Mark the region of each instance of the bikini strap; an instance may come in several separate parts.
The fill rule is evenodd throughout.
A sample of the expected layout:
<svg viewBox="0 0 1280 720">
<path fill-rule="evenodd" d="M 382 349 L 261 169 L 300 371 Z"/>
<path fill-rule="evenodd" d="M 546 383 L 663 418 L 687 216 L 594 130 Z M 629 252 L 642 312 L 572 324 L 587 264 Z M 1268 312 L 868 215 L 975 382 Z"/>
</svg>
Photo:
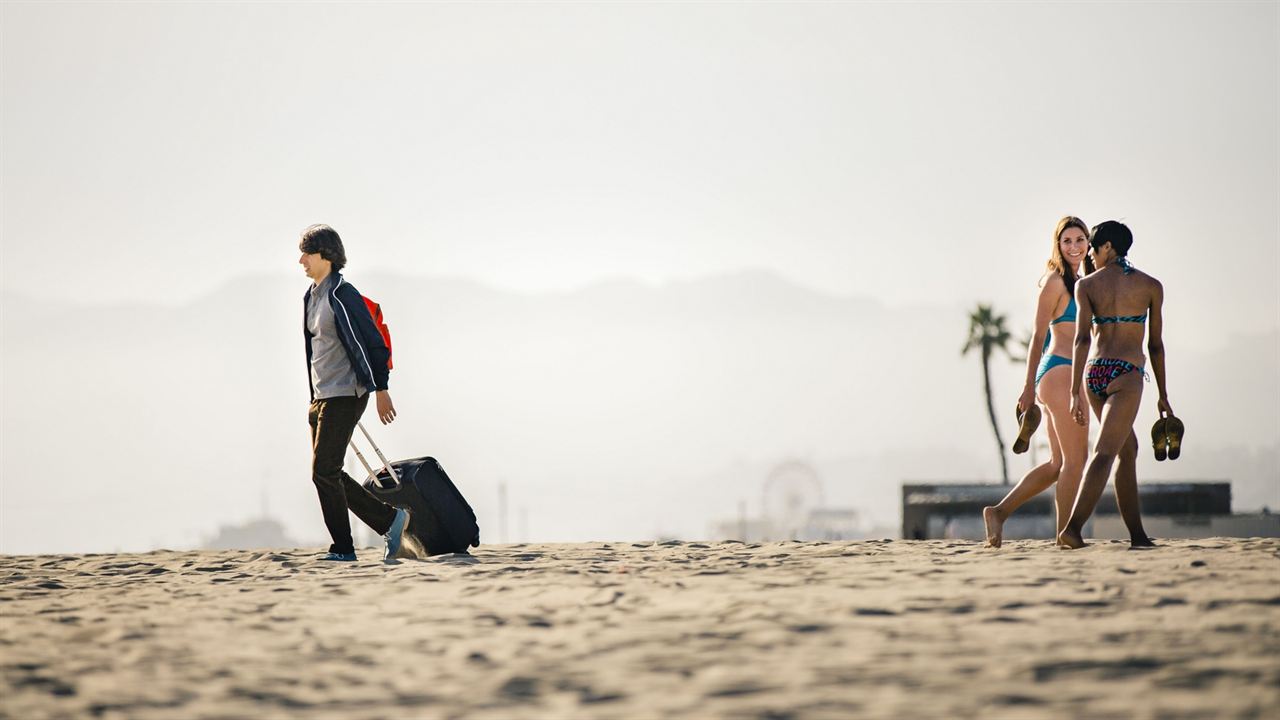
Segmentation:
<svg viewBox="0 0 1280 720">
<path fill-rule="evenodd" d="M 1146 313 L 1143 314 L 1131 316 L 1094 316 L 1092 320 L 1094 325 L 1100 325 L 1116 323 L 1144 323 L 1146 318 Z"/>
</svg>

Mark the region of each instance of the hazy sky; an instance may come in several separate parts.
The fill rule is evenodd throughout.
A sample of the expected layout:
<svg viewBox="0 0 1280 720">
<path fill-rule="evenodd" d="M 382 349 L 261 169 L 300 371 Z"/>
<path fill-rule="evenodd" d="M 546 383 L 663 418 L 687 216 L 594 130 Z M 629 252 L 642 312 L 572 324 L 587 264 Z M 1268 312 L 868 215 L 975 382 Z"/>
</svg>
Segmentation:
<svg viewBox="0 0 1280 720">
<path fill-rule="evenodd" d="M 1036 288 L 1059 216 L 1126 220 L 1137 236 L 1132 261 L 1164 280 L 1172 392 L 1217 435 L 1216 449 L 1171 470 L 1215 478 L 1233 433 L 1251 448 L 1278 417 L 1231 416 L 1231 407 L 1274 408 L 1275 328 L 1280 327 L 1280 104 L 1279 4 L 1257 3 L 572 4 L 40 3 L 0 3 L 0 274 L 4 295 L 4 491 L 11 535 L 63 550 L 145 546 L 137 526 L 164 542 L 230 517 L 212 505 L 202 518 L 133 519 L 134 535 L 75 517 L 90 540 L 49 540 L 31 510 L 51 497 L 27 483 L 49 455 L 106 443 L 99 473 L 60 464 L 59 493 L 75 496 L 82 484 L 110 486 L 120 505 L 144 515 L 165 475 L 136 467 L 157 437 L 181 461 L 240 479 L 237 491 L 210 482 L 189 492 L 250 511 L 242 499 L 268 485 L 300 538 L 318 537 L 300 412 L 306 395 L 294 302 L 308 284 L 297 264 L 297 233 L 311 222 L 331 222 L 346 239 L 355 284 L 363 278 L 464 276 L 507 291 L 559 292 L 626 275 L 655 283 L 760 268 L 826 293 L 861 296 L 930 323 L 915 327 L 790 328 L 797 349 L 845 341 L 847 353 L 783 363 L 751 380 L 769 385 L 779 404 L 827 401 L 808 435 L 804 422 L 750 422 L 729 403 L 690 391 L 678 399 L 682 421 L 724 433 L 723 442 L 672 464 L 690 478 L 746 454 L 761 463 L 812 447 L 821 458 L 880 452 L 857 427 L 892 428 L 895 414 L 932 404 L 931 431 L 991 458 L 976 357 L 959 358 L 967 307 L 993 300 L 1017 333 L 1030 326 Z M 533 465 L 554 441 L 488 443 L 518 390 L 537 395 L 537 373 L 519 364 L 500 378 L 518 388 L 449 395 L 453 383 L 506 348 L 505 335 L 484 346 L 457 327 L 456 348 L 490 348 L 442 367 L 421 321 L 394 326 L 424 361 L 396 370 L 401 429 L 388 444 L 426 437 L 491 500 L 497 482 Z M 611 436 L 612 426 L 571 412 L 606 397 L 652 396 L 649 386 L 610 382 L 651 372 L 643 353 L 596 367 L 578 350 L 568 362 L 547 362 L 568 378 L 545 402 L 567 413 L 554 438 L 603 434 L 610 457 L 591 478 L 550 471 L 541 486 L 512 486 L 513 498 L 602 493 L 590 517 L 606 520 L 621 491 L 598 479 L 669 448 Z M 865 360 L 812 377 L 844 388 L 778 385 L 809 363 L 871 355 L 914 377 L 895 402 L 862 407 Z M 180 334 L 99 337 L 83 358 L 66 347 L 121 318 L 196 317 Z M 31 307 L 142 302 L 184 307 L 168 315 L 140 310 L 97 324 L 93 312 L 59 314 L 44 335 Z M 448 308 L 399 291 L 390 310 L 448 327 L 460 318 L 486 317 L 484 308 Z M 999 403 L 1010 405 L 1023 370 L 1002 361 L 994 371 Z M 252 372 L 254 418 L 218 382 Z M 1253 378 L 1215 379 L 1214 366 L 1242 347 Z M 666 420 L 634 399 L 607 408 L 646 428 Z M 895 483 L 936 466 L 886 461 L 871 474 Z M 228 298 L 210 292 L 250 273 L 261 296 Z M 227 337 L 228 318 L 253 313 L 259 332 Z M 125 403 L 142 432 L 122 426 L 112 403 Z M 645 353 L 693 356 L 692 347 L 644 348 Z M 574 349 L 583 338 L 538 338 Z M 262 456 L 282 464 L 264 476 Z M 745 302 L 739 317 L 759 321 Z"/>
<path fill-rule="evenodd" d="M 1057 217 L 1124 218 L 1136 233 L 1133 261 L 1164 279 L 1177 310 L 1209 334 L 1277 325 L 1278 317 L 1277 3 L 697 4 L 489 4 L 5 3 L 3 7 L 3 283 L 6 291 L 92 302 L 135 300 L 181 303 L 240 274 L 290 268 L 299 229 L 316 221 L 333 223 L 349 243 L 352 273 L 375 269 L 467 275 L 504 288 L 567 289 L 619 274 L 659 281 L 750 267 L 770 268 L 817 289 L 870 296 L 891 304 L 997 302 L 1029 320 L 1031 299 Z"/>
</svg>

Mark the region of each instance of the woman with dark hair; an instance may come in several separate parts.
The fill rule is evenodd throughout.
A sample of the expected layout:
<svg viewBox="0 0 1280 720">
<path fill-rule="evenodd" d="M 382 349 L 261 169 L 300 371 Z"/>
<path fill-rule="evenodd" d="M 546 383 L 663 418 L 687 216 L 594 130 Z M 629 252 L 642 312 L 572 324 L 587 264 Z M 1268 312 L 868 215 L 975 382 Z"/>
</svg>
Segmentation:
<svg viewBox="0 0 1280 720">
<path fill-rule="evenodd" d="M 1087 253 L 1088 226 L 1079 217 L 1065 216 L 1058 222 L 1054 232 L 1050 258 L 1041 281 L 1033 336 L 1027 349 L 1026 382 L 1017 406 L 1022 427 L 1013 448 L 1016 454 L 1026 450 L 1038 416 L 1037 399 L 1047 409 L 1047 425 L 1051 454 L 1050 459 L 1029 471 L 997 505 L 984 508 L 983 513 L 988 547 L 1001 547 L 1003 523 L 1017 508 L 1055 483 L 1056 533 L 1064 529 L 1083 472 L 1088 440 L 1087 427 L 1078 426 L 1071 415 L 1070 356 L 1072 336 L 1067 323 L 1074 324 L 1076 317 L 1075 287 L 1083 266 L 1085 274 L 1094 269 Z"/>
<path fill-rule="evenodd" d="M 1076 298 L 1078 309 L 1072 369 L 1072 414 L 1081 428 L 1088 423 L 1088 410 L 1079 393 L 1087 387 L 1087 401 L 1102 424 L 1069 520 L 1058 536 L 1059 544 L 1068 548 L 1084 547 L 1082 532 L 1106 485 L 1113 463 L 1119 458 L 1115 481 L 1115 497 L 1134 547 L 1154 546 L 1141 523 L 1136 473 L 1137 440 L 1133 427 L 1142 396 L 1145 360 L 1142 350 L 1144 335 L 1159 394 L 1158 406 L 1162 416 L 1169 416 L 1168 425 L 1177 424 L 1177 437 L 1181 440 L 1181 424 L 1173 416 L 1166 389 L 1163 341 L 1163 287 L 1157 279 L 1133 267 L 1126 258 L 1133 241 L 1131 230 L 1121 223 L 1109 220 L 1094 227 L 1090 236 L 1091 256 L 1099 270 L 1077 283 Z M 1089 357 L 1093 336 L 1097 339 L 1096 355 Z"/>
</svg>

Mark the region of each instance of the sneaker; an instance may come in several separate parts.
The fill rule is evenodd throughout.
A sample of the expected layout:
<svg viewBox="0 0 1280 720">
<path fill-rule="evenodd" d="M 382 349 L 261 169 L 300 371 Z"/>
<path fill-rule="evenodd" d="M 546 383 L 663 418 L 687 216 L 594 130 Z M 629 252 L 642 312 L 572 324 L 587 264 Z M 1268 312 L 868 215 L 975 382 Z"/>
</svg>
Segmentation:
<svg viewBox="0 0 1280 720">
<path fill-rule="evenodd" d="M 406 510 L 397 508 L 395 517 L 390 527 L 384 537 L 385 541 L 384 562 L 393 562 L 395 559 L 401 547 L 403 533 L 409 516 Z"/>
<path fill-rule="evenodd" d="M 319 558 L 323 561 L 354 562 L 358 559 L 354 551 L 349 553 L 328 552 L 326 556 Z"/>
</svg>

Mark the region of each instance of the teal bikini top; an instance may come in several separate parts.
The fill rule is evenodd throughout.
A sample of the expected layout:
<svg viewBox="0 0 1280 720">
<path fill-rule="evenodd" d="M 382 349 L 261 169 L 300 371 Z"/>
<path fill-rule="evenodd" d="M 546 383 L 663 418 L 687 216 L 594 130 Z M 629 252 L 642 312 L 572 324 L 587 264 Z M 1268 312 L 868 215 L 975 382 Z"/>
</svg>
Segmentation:
<svg viewBox="0 0 1280 720">
<path fill-rule="evenodd" d="M 1051 324 L 1057 324 L 1065 322 L 1075 322 L 1077 313 L 1077 306 L 1074 297 L 1070 297 L 1068 305 L 1061 316 L 1051 321 Z"/>
<path fill-rule="evenodd" d="M 1070 297 L 1068 305 L 1061 316 L 1051 321 L 1050 325 L 1054 325 L 1069 322 L 1073 323 L 1076 321 L 1077 307 L 1074 297 Z M 1042 353 L 1046 352 L 1050 345 L 1050 334 L 1046 334 L 1042 349 Z"/>
<path fill-rule="evenodd" d="M 1130 316 L 1094 316 L 1092 320 L 1094 325 L 1102 325 L 1116 323 L 1144 323 L 1146 318 L 1145 311 L 1143 314 Z"/>
</svg>

